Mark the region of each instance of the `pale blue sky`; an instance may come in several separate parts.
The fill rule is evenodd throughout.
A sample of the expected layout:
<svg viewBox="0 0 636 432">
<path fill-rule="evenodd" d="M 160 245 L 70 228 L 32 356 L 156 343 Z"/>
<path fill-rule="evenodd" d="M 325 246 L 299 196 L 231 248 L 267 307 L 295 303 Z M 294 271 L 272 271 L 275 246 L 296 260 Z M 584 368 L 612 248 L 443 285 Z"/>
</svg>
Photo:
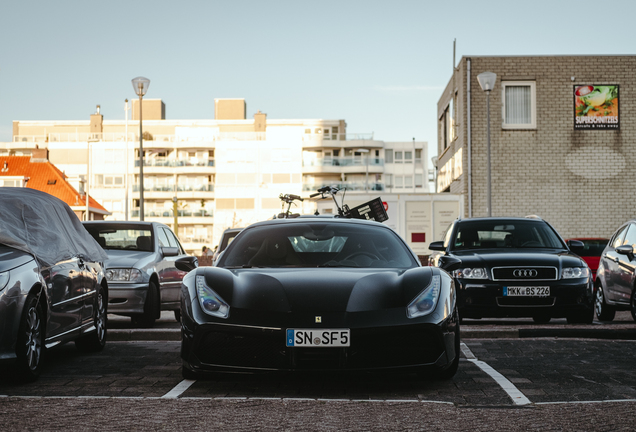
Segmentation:
<svg viewBox="0 0 636 432">
<path fill-rule="evenodd" d="M 349 133 L 374 133 L 376 138 L 387 141 L 423 140 L 436 147 L 436 104 L 452 70 L 453 39 L 457 38 L 457 60 L 466 55 L 634 54 L 636 1 L 561 1 L 369 1 L 187 1 L 51 1 L 5 0 L 0 11 L 0 141 L 11 141 L 12 120 L 57 120 L 88 119 L 98 103 L 106 120 L 124 118 L 124 99 L 135 97 L 130 80 L 140 75 L 152 80 L 147 97 L 164 99 L 169 119 L 194 119 L 213 118 L 213 98 L 246 98 L 249 119 L 259 109 L 271 118 L 305 118 L 346 119 Z"/>
</svg>

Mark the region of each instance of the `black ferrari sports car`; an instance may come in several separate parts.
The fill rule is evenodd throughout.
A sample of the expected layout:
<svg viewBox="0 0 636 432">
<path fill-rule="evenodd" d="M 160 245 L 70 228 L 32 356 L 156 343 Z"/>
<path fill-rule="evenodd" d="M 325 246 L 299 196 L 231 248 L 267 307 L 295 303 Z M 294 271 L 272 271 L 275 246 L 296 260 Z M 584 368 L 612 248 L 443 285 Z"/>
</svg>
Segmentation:
<svg viewBox="0 0 636 432">
<path fill-rule="evenodd" d="M 369 371 L 398 370 L 428 374 L 438 378 L 451 378 L 458 369 L 460 335 L 453 278 L 442 269 L 422 266 L 413 252 L 394 231 L 378 222 L 332 217 L 301 217 L 294 219 L 271 220 L 254 224 L 244 229 L 221 255 L 215 267 L 200 267 L 189 272 L 181 285 L 183 378 L 194 379 L 206 372 L 305 371 Z"/>
</svg>

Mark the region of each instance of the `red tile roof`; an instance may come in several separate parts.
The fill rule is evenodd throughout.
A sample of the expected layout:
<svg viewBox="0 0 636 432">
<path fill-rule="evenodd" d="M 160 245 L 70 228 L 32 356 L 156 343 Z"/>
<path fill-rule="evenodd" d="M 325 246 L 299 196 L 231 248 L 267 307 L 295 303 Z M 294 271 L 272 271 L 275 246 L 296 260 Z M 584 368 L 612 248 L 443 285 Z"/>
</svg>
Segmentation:
<svg viewBox="0 0 636 432">
<path fill-rule="evenodd" d="M 9 176 L 12 177 L 26 177 L 29 179 L 26 187 L 42 191 L 57 197 L 72 207 L 85 205 L 85 196 L 81 194 L 66 180 L 67 176 L 51 163 L 47 159 L 40 162 L 31 162 L 32 156 L 0 156 L 0 178 Z M 91 210 L 101 213 L 110 214 L 106 209 L 89 195 L 89 206 Z"/>
</svg>

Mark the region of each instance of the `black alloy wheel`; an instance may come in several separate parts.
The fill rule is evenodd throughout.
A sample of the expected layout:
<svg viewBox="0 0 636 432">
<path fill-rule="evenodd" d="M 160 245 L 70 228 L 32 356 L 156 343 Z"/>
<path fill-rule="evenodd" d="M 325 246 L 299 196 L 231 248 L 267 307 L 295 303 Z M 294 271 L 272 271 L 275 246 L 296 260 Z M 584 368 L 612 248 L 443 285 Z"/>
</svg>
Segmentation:
<svg viewBox="0 0 636 432">
<path fill-rule="evenodd" d="M 42 305 L 40 304 L 39 295 L 31 293 L 27 298 L 23 314 L 20 323 L 16 350 L 17 360 L 16 364 L 18 379 L 24 382 L 32 382 L 36 380 L 41 372 L 41 362 L 44 351 L 43 340 L 44 336 L 43 321 L 44 314 Z"/>
<path fill-rule="evenodd" d="M 106 343 L 107 325 L 107 320 L 105 292 L 104 288 L 100 285 L 97 289 L 94 310 L 94 318 L 93 316 L 95 330 L 92 332 L 76 340 L 75 343 L 76 347 L 81 351 L 88 352 L 97 352 L 102 351 Z"/>
<path fill-rule="evenodd" d="M 599 284 L 596 288 L 595 303 L 595 309 L 596 315 L 599 321 L 611 321 L 615 318 L 616 309 L 606 303 L 603 287 Z M 633 304 L 634 293 L 632 294 L 632 303 Z M 632 305 L 632 315 L 634 314 Z"/>
</svg>

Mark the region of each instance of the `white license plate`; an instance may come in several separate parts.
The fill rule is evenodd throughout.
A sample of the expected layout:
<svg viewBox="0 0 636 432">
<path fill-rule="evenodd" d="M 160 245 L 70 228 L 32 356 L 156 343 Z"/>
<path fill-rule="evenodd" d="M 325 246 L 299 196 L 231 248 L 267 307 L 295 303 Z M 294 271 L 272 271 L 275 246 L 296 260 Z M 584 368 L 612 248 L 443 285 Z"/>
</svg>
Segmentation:
<svg viewBox="0 0 636 432">
<path fill-rule="evenodd" d="M 287 329 L 286 346 L 291 347 L 350 347 L 350 329 Z"/>
<path fill-rule="evenodd" d="M 503 296 L 520 296 L 541 297 L 545 297 L 550 295 L 550 287 L 546 286 L 527 286 L 525 287 L 521 286 L 517 286 L 513 287 L 509 286 L 507 287 L 503 287 Z"/>
</svg>

